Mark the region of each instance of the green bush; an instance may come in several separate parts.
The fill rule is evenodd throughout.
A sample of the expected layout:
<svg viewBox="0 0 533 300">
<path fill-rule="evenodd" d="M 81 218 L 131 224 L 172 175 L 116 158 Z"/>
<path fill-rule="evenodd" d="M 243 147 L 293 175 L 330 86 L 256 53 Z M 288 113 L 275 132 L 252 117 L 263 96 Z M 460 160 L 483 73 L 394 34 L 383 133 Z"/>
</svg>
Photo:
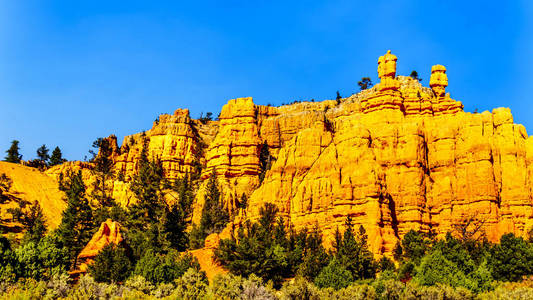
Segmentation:
<svg viewBox="0 0 533 300">
<path fill-rule="evenodd" d="M 369 300 L 373 299 L 377 299 L 377 295 L 373 287 L 369 285 L 365 284 L 354 284 L 356 285 L 351 285 L 336 292 L 329 296 L 330 299 L 347 300 L 354 299 Z M 326 298 L 328 294 L 325 294 Z"/>
<path fill-rule="evenodd" d="M 464 287 L 471 288 L 473 284 L 461 270 L 452 262 L 445 258 L 440 250 L 438 250 L 428 255 L 424 256 L 419 267 L 417 269 L 417 273 L 414 279 L 419 285 L 431 286 L 439 283 L 442 284 L 447 284 L 456 287 L 460 286 Z"/>
<path fill-rule="evenodd" d="M 406 287 L 402 295 L 401 299 L 440 299 L 459 300 L 463 300 L 474 299 L 474 295 L 467 289 L 461 287 L 455 288 L 447 285 L 443 285 L 439 284 L 434 286 L 421 286 L 414 282 L 410 282 Z"/>
<path fill-rule="evenodd" d="M 46 280 L 51 278 L 55 275 L 59 275 L 67 271 L 69 263 L 68 257 L 69 254 L 66 248 L 59 247 L 57 239 L 52 236 L 46 236 L 38 242 L 29 242 L 19 247 L 15 251 L 19 264 L 18 271 L 19 275 L 25 278 L 42 279 Z"/>
<path fill-rule="evenodd" d="M 321 299 L 319 293 L 318 288 L 314 285 L 306 280 L 305 278 L 299 276 L 289 282 L 286 282 L 283 286 L 281 290 L 281 295 L 282 293 L 281 299 L 286 300 L 298 300 L 302 299 L 309 300 L 315 300 Z"/>
<path fill-rule="evenodd" d="M 193 268 L 189 268 L 184 275 L 175 281 L 176 285 L 175 291 L 172 296 L 181 299 L 204 299 L 207 295 L 208 281 L 206 276 L 204 272 L 199 271 Z"/>
<path fill-rule="evenodd" d="M 66 297 L 69 299 L 88 299 L 92 300 L 107 299 L 114 299 L 122 297 L 125 291 L 123 285 L 110 284 L 106 283 L 99 283 L 94 280 L 89 274 L 84 274 L 86 275 L 81 276 L 76 285 L 71 289 L 69 295 Z"/>
<path fill-rule="evenodd" d="M 94 263 L 90 264 L 88 268 L 89 272 L 97 282 L 123 282 L 130 274 L 132 269 L 130 260 L 126 255 L 124 248 L 113 244 L 109 244 L 102 249 L 94 259 Z"/>
<path fill-rule="evenodd" d="M 219 274 L 214 277 L 209 288 L 209 294 L 215 299 L 239 299 L 241 294 L 243 293 L 243 277 L 233 275 L 230 273 L 227 274 Z"/>
<path fill-rule="evenodd" d="M 503 299 L 521 299 L 519 300 L 533 299 L 533 287 L 523 287 L 511 288 L 503 287 L 499 287 L 492 291 L 483 293 L 478 296 L 478 299 L 484 300 Z"/>
<path fill-rule="evenodd" d="M 128 288 L 132 290 L 139 291 L 145 294 L 151 294 L 154 288 L 154 286 L 151 282 L 146 280 L 143 276 L 138 275 L 134 275 L 127 280 L 124 285 Z"/>
<path fill-rule="evenodd" d="M 273 300 L 278 298 L 275 296 L 275 292 L 271 286 L 265 286 L 261 278 L 253 274 L 251 274 L 242 284 L 242 292 L 241 299 L 246 300 Z"/>
<path fill-rule="evenodd" d="M 330 287 L 336 290 L 346 287 L 353 282 L 353 278 L 351 273 L 334 257 L 326 267 L 324 267 L 314 281 L 317 286 L 321 288 L 325 288 Z"/>
<path fill-rule="evenodd" d="M 148 250 L 142 258 L 137 262 L 133 274 L 141 276 L 155 285 L 163 282 L 165 283 L 169 283 L 182 276 L 189 268 L 193 268 L 199 271 L 199 265 L 196 259 L 190 254 L 181 256 L 181 254 L 175 251 L 172 251 L 167 254 L 157 254 L 152 250 Z"/>
<path fill-rule="evenodd" d="M 494 245 L 491 250 L 491 257 L 490 264 L 492 268 L 492 274 L 495 280 L 510 281 L 519 281 L 523 276 L 533 274 L 533 245 L 525 241 L 520 237 L 516 237 L 514 234 L 510 233 L 502 236 L 499 244 Z"/>
<path fill-rule="evenodd" d="M 11 248 L 10 241 L 6 238 L 0 235 L 0 282 L 4 282 L 7 283 L 11 282 L 15 282 L 17 276 L 16 272 L 18 268 L 18 262 L 17 257 L 15 253 Z"/>
</svg>

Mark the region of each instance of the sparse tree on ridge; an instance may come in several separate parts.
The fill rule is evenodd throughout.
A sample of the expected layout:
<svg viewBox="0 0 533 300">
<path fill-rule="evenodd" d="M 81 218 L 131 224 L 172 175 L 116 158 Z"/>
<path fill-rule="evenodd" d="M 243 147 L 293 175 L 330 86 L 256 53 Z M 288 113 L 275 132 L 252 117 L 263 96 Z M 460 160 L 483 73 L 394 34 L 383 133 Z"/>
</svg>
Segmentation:
<svg viewBox="0 0 533 300">
<path fill-rule="evenodd" d="M 410 77 L 421 82 L 422 80 L 423 79 L 419 78 L 419 76 L 416 70 L 413 70 L 410 75 Z"/>
<path fill-rule="evenodd" d="M 58 165 L 61 164 L 66 161 L 62 156 L 62 153 L 59 147 L 56 146 L 51 155 L 49 165 L 52 166 Z"/>
<path fill-rule="evenodd" d="M 20 151 L 19 145 L 19 141 L 17 140 L 13 140 L 11 144 L 11 147 L 6 151 L 7 155 L 5 158 L 6 163 L 7 162 L 16 163 L 20 163 L 22 158 L 22 155 L 19 154 L 19 149 Z"/>
<path fill-rule="evenodd" d="M 358 83 L 359 86 L 361 91 L 364 90 L 371 88 L 373 85 L 371 78 L 367 77 L 363 77 Z"/>
<path fill-rule="evenodd" d="M 47 165 L 50 158 L 49 151 L 49 150 L 44 143 L 42 146 L 38 148 L 36 152 L 37 154 L 38 159 L 43 163 L 41 164 Z"/>
</svg>

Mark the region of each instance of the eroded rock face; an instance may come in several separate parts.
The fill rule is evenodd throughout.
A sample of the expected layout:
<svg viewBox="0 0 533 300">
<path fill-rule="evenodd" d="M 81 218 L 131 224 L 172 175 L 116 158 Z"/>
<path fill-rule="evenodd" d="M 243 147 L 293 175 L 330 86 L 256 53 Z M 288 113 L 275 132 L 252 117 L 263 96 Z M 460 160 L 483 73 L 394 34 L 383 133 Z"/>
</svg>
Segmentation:
<svg viewBox="0 0 533 300">
<path fill-rule="evenodd" d="M 108 219 L 102 223 L 98 230 L 93 236 L 89 242 L 80 253 L 78 256 L 78 263 L 79 265 L 78 272 L 86 272 L 88 265 L 90 265 L 101 250 L 106 246 L 111 244 L 118 245 L 124 240 L 120 231 L 120 224 L 114 221 Z"/>
<path fill-rule="evenodd" d="M 368 232 L 370 246 L 375 253 L 390 253 L 398 239 L 411 229 L 429 231 L 442 235 L 463 219 L 474 216 L 483 221 L 488 238 L 494 241 L 507 231 L 522 234 L 532 225 L 533 143 L 523 126 L 514 123 L 509 108 L 496 108 L 492 112 L 464 113 L 462 103 L 451 98 L 446 91 L 448 80 L 445 66 L 433 66 L 429 89 L 413 78 L 396 75 L 397 57 L 389 52 L 378 60 L 379 83 L 374 87 L 344 99 L 339 103 L 334 100 L 297 103 L 278 107 L 255 105 L 251 97 L 231 100 L 223 107 L 218 120 L 204 123 L 190 119 L 188 110 L 179 109 L 172 115 L 161 115 L 150 131 L 126 137 L 114 156 L 116 174 L 123 174 L 123 180 L 112 181 L 113 196 L 126 206 L 131 200 L 129 182 L 135 173 L 144 140 L 150 157 L 159 157 L 162 161 L 165 174 L 168 178 L 179 178 L 204 166 L 200 177 L 204 182 L 200 187 L 194 205 L 193 223 L 199 221 L 203 205 L 205 180 L 215 171 L 221 187 L 226 207 L 236 218 L 220 236 L 225 237 L 244 220 L 257 218 L 261 206 L 268 201 L 277 204 L 283 216 L 299 230 L 317 224 L 323 230 L 326 241 L 331 241 L 337 227 L 342 228 L 348 214 L 356 225 L 362 224 Z M 268 144 L 273 163 L 260 182 L 261 165 L 260 154 L 264 141 Z M 246 211 L 236 209 L 243 193 L 250 198 Z M 86 171 L 91 165 L 73 163 Z"/>
<path fill-rule="evenodd" d="M 439 236 L 453 230 L 452 225 L 473 216 L 485 222 L 484 227 L 490 240 L 497 240 L 505 231 L 523 234 L 531 225 L 532 210 L 530 173 L 531 143 L 523 126 L 514 124 L 509 109 L 501 108 L 479 114 L 465 113 L 461 103 L 452 99 L 444 92 L 448 82 L 443 65 L 434 67 L 431 82 L 432 91 L 411 78 L 395 76 L 396 58 L 389 53 L 380 59 L 379 70 L 381 82 L 371 90 L 351 98 L 324 114 L 331 126 L 318 122 L 300 131 L 281 147 L 278 157 L 261 186 L 252 193 L 246 215 L 254 220 L 264 202 L 274 202 L 296 228 L 311 228 L 316 222 L 330 242 L 337 227 L 342 228 L 347 215 L 366 228 L 372 250 L 376 253 L 390 253 L 398 239 L 411 229 L 436 232 Z"/>
<path fill-rule="evenodd" d="M 9 208 L 17 208 L 20 201 L 25 201 L 29 203 L 38 203 L 42 209 L 45 219 L 47 227 L 51 230 L 57 228 L 61 220 L 61 214 L 66 205 L 64 201 L 65 194 L 59 190 L 57 181 L 41 172 L 37 169 L 17 164 L 0 161 L 0 174 L 6 174 L 11 181 L 11 185 L 7 194 L 10 200 L 0 204 L 0 225 L 8 232 L 20 232 L 22 229 L 22 225 L 12 221 L 12 216 L 8 211 Z"/>
</svg>

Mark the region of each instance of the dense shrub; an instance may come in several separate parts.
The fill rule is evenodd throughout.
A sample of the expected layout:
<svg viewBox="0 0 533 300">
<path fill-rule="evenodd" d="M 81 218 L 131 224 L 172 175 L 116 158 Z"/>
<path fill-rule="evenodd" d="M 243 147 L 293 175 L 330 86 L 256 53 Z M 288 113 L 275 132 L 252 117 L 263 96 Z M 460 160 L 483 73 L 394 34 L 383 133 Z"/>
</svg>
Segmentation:
<svg viewBox="0 0 533 300">
<path fill-rule="evenodd" d="M 12 250 L 11 245 L 8 239 L 0 235 L 0 282 L 14 282 L 17 277 L 16 273 L 18 270 L 18 262 L 17 257 L 14 251 Z"/>
<path fill-rule="evenodd" d="M 156 253 L 152 250 L 148 250 L 142 258 L 137 262 L 133 274 L 142 276 L 153 284 L 166 283 L 172 282 L 183 275 L 189 268 L 193 268 L 199 271 L 199 265 L 195 258 L 191 255 L 185 255 L 181 256 L 178 252 L 172 251 L 167 254 L 160 254 Z"/>
<path fill-rule="evenodd" d="M 241 299 L 246 300 L 271 300 L 276 299 L 272 286 L 265 286 L 261 278 L 253 274 L 251 274 L 242 284 L 242 292 Z"/>
<path fill-rule="evenodd" d="M 68 256 L 69 254 L 67 249 L 59 246 L 57 239 L 54 236 L 50 235 L 45 237 L 38 242 L 29 242 L 21 246 L 15 250 L 16 256 L 19 263 L 18 271 L 20 276 L 27 278 L 32 278 L 37 280 L 42 279 L 49 279 L 56 275 L 64 274 L 67 271 L 69 264 Z"/>
<path fill-rule="evenodd" d="M 492 274 L 495 280 L 510 281 L 516 281 L 520 279 L 524 276 L 533 274 L 533 247 L 531 243 L 527 243 L 523 238 L 514 236 L 514 234 L 510 233 L 502 236 L 499 244 L 494 245 L 491 250 L 491 257 L 490 264 L 492 268 Z"/>
<path fill-rule="evenodd" d="M 230 273 L 226 274 L 219 274 L 214 277 L 209 288 L 210 297 L 211 296 L 215 299 L 239 299 L 243 291 L 243 283 L 244 281 L 242 277 L 233 275 Z"/>
<path fill-rule="evenodd" d="M 318 287 L 323 288 L 331 287 L 336 290 L 347 287 L 349 285 L 353 282 L 353 278 L 351 272 L 346 269 L 337 259 L 332 259 L 328 265 L 323 269 L 315 279 L 315 283 Z"/>
<path fill-rule="evenodd" d="M 302 299 L 309 300 L 315 300 L 321 299 L 318 288 L 304 278 L 302 277 L 297 277 L 291 281 L 284 284 L 281 290 L 282 295 L 281 299 L 288 300 L 298 300 Z"/>
<path fill-rule="evenodd" d="M 127 256 L 124 248 L 113 244 L 109 244 L 103 248 L 94 259 L 94 263 L 90 264 L 88 270 L 92 277 L 98 282 L 122 282 L 130 275 L 132 267 L 130 260 Z"/>
<path fill-rule="evenodd" d="M 176 288 L 172 296 L 178 297 L 180 299 L 201 299 L 205 298 L 207 294 L 208 282 L 207 278 L 204 272 L 197 270 L 193 268 L 189 268 L 182 277 L 176 280 Z"/>
</svg>

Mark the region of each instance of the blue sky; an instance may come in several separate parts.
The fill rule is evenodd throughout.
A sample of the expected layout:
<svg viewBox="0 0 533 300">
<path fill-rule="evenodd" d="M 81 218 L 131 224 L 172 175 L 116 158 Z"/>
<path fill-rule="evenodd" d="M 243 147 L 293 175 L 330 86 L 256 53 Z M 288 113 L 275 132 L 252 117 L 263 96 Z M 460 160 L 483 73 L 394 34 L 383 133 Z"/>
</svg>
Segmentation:
<svg viewBox="0 0 533 300">
<path fill-rule="evenodd" d="M 533 5 L 529 1 L 394 1 L 273 1 L 19 1 L 0 0 L 0 157 L 4 156 L 11 140 L 18 139 L 25 159 L 35 158 L 35 149 L 44 143 L 50 148 L 59 145 L 68 159 L 83 159 L 95 138 L 115 134 L 119 137 L 148 129 L 159 113 L 171 113 L 177 108 L 190 108 L 193 118 L 206 111 L 218 112 L 228 99 L 251 96 L 257 104 L 279 104 L 299 99 L 332 99 L 338 89 L 345 96 L 357 91 L 357 81 L 365 75 L 377 80 L 377 58 L 389 49 L 398 56 L 398 74 L 405 75 L 416 69 L 427 86 L 431 65 L 442 64 L 448 68 L 449 88 L 452 98 L 464 102 L 466 111 L 487 110 L 501 106 L 510 107 L 517 122 L 533 131 L 533 98 L 530 91 L 533 86 Z"/>
</svg>

